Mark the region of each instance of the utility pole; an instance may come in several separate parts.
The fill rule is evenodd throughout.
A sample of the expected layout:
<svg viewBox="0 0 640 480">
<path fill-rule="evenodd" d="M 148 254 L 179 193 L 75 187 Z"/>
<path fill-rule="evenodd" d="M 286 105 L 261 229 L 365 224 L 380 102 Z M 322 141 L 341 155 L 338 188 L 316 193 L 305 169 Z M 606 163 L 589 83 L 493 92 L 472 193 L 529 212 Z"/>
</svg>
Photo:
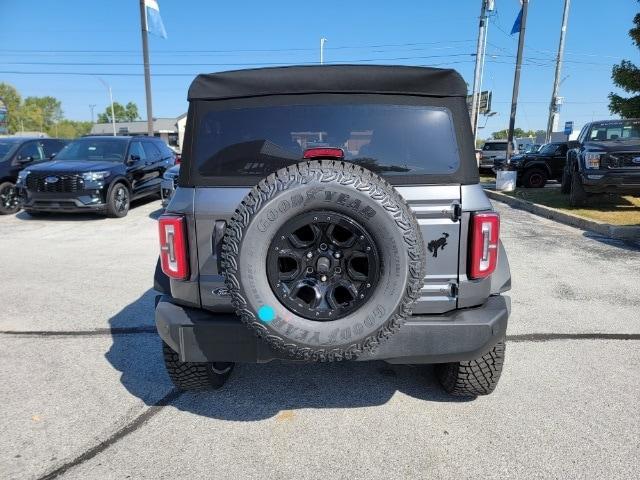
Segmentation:
<svg viewBox="0 0 640 480">
<path fill-rule="evenodd" d="M 96 104 L 90 104 L 89 107 L 91 114 L 91 121 L 93 125 L 94 123 L 94 110 L 96 106 Z"/>
<path fill-rule="evenodd" d="M 149 61 L 148 43 L 147 22 L 145 6 L 144 0 L 140 0 L 140 9 L 141 27 L 143 52 L 144 70 L 145 86 L 146 100 L 147 122 L 148 135 L 152 137 L 154 134 L 153 123 L 152 104 L 151 85 Z"/>
<path fill-rule="evenodd" d="M 480 16 L 478 38 L 472 95 L 472 101 L 471 122 L 475 142 L 477 135 L 477 129 L 480 106 L 481 91 L 482 77 L 485 60 L 486 45 L 487 39 L 487 11 L 493 11 L 493 0 L 482 0 Z"/>
<path fill-rule="evenodd" d="M 513 143 L 517 105 L 522 59 L 525 36 L 528 7 L 529 0 L 522 0 L 522 15 L 520 28 L 516 64 L 513 88 L 508 136 L 507 153 L 507 160 L 508 162 L 513 154 Z"/>
<path fill-rule="evenodd" d="M 561 83 L 560 78 L 562 66 L 565 42 L 565 38 L 568 20 L 570 4 L 570 0 L 565 0 L 564 5 L 564 9 L 556 64 L 554 83 L 549 110 L 549 116 L 545 140 L 546 144 L 550 141 L 556 117 L 559 112 L 558 96 L 559 92 L 559 88 Z"/>
<path fill-rule="evenodd" d="M 326 38 L 322 37 L 320 40 L 320 64 L 323 65 L 324 63 L 324 45 L 327 40 Z"/>
</svg>

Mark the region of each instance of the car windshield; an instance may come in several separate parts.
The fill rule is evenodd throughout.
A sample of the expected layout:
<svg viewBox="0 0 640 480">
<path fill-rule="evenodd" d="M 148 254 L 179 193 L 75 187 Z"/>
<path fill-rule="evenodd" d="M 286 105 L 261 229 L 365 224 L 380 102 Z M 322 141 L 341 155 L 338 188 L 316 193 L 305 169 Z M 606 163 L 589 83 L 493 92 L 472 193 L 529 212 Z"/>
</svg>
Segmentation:
<svg viewBox="0 0 640 480">
<path fill-rule="evenodd" d="M 507 143 L 505 142 L 487 142 L 483 147 L 484 152 L 485 151 L 506 151 Z"/>
<path fill-rule="evenodd" d="M 4 160 L 4 159 L 9 157 L 17 147 L 18 146 L 18 142 L 8 141 L 4 141 L 0 140 L 0 160 Z"/>
<path fill-rule="evenodd" d="M 546 144 L 540 148 L 539 153 L 543 155 L 550 155 L 556 152 L 557 146 L 556 144 Z"/>
<path fill-rule="evenodd" d="M 127 140 L 103 139 L 79 139 L 65 146 L 56 156 L 56 160 L 69 160 L 100 161 L 104 160 L 109 161 L 117 161 L 121 162 L 125 159 Z"/>
<path fill-rule="evenodd" d="M 640 139 L 640 120 L 625 120 L 627 121 L 609 122 L 592 125 L 589 136 L 589 140 L 596 141 L 639 139 Z"/>
<path fill-rule="evenodd" d="M 392 176 L 453 173 L 458 169 L 460 160 L 451 114 L 448 109 L 439 107 L 379 104 L 296 104 L 227 109 L 218 109 L 213 105 L 203 113 L 200 122 L 195 151 L 200 175 L 220 177 L 263 177 L 280 168 L 301 161 L 305 150 L 316 147 L 334 147 L 343 149 L 345 159 L 385 176 Z"/>
</svg>

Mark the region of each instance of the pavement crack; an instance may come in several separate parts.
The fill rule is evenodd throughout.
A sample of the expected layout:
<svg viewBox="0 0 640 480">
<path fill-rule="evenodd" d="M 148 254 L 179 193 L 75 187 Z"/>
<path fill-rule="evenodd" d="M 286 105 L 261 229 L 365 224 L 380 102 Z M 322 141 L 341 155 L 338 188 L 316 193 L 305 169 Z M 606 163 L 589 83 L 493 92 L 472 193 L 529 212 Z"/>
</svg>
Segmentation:
<svg viewBox="0 0 640 480">
<path fill-rule="evenodd" d="M 532 333 L 526 334 L 507 335 L 507 340 L 515 342 L 541 342 L 563 340 L 640 340 L 640 334 L 605 333 Z"/>
<path fill-rule="evenodd" d="M 129 423 L 98 444 L 90 448 L 75 458 L 38 478 L 38 480 L 48 480 L 56 478 L 65 473 L 70 469 L 79 465 L 93 458 L 142 426 L 165 407 L 180 397 L 183 392 L 173 389 L 161 399 L 135 418 Z"/>
</svg>

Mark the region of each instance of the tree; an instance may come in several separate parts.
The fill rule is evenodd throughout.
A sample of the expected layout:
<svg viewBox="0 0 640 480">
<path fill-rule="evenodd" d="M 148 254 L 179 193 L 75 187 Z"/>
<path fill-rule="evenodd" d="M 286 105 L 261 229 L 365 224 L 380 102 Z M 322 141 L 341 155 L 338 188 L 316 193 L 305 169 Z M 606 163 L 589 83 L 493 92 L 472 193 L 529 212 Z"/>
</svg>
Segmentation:
<svg viewBox="0 0 640 480">
<path fill-rule="evenodd" d="M 520 128 L 514 128 L 514 138 L 527 137 L 535 137 L 537 132 L 532 130 L 525 131 Z M 508 131 L 509 130 L 506 129 L 491 133 L 493 138 L 494 139 L 499 140 L 508 138 Z"/>
<path fill-rule="evenodd" d="M 22 101 L 22 99 L 19 93 L 13 86 L 6 83 L 0 83 L 0 98 L 2 98 L 8 110 L 7 115 L 8 127 L 9 133 L 14 133 L 20 129 L 20 124 L 19 111 Z"/>
<path fill-rule="evenodd" d="M 91 121 L 76 121 L 65 119 L 63 119 L 55 125 L 47 133 L 52 136 L 72 139 L 90 133 L 92 125 Z"/>
<path fill-rule="evenodd" d="M 42 131 L 47 131 L 56 123 L 62 119 L 63 115 L 61 107 L 61 102 L 55 98 L 50 96 L 46 96 L 44 97 L 29 97 L 25 98 L 22 108 L 23 112 L 29 112 L 36 122 L 39 121 L 40 125 L 34 125 L 28 129 L 33 130 L 36 126 L 35 130 Z"/>
<path fill-rule="evenodd" d="M 116 122 L 130 122 L 139 119 L 138 109 L 136 104 L 132 102 L 128 102 L 125 106 L 117 102 L 113 102 L 113 107 L 115 119 Z M 103 113 L 98 114 L 97 123 L 111 123 L 111 105 L 108 105 Z"/>
<path fill-rule="evenodd" d="M 611 92 L 608 97 L 610 101 L 609 106 L 611 113 L 618 114 L 624 118 L 635 118 L 640 117 L 640 68 L 628 60 L 622 60 L 620 64 L 614 65 L 612 69 L 612 79 L 615 85 L 622 89 L 626 92 L 634 95 L 626 98 L 615 93 Z M 633 19 L 634 26 L 629 30 L 629 34 L 634 44 L 640 49 L 640 12 Z"/>
</svg>

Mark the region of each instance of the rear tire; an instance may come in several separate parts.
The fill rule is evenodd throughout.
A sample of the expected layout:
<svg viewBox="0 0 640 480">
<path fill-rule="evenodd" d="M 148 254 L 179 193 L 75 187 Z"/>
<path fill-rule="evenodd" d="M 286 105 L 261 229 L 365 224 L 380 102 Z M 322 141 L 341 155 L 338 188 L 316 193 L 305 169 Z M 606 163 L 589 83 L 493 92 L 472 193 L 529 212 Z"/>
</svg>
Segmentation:
<svg viewBox="0 0 640 480">
<path fill-rule="evenodd" d="M 495 390 L 503 369 L 505 354 L 505 342 L 501 341 L 488 352 L 481 357 L 474 360 L 436 365 L 436 374 L 445 391 L 453 396 L 466 397 L 473 397 L 490 394 Z"/>
<path fill-rule="evenodd" d="M 212 389 L 217 389 L 222 387 L 230 375 L 235 363 L 227 362 L 199 363 L 193 362 L 183 362 L 179 360 L 179 356 L 170 346 L 163 342 L 163 354 L 166 370 L 171 380 L 178 389 L 183 390 Z"/>
<path fill-rule="evenodd" d="M 127 215 L 130 207 L 130 200 L 131 196 L 128 187 L 122 183 L 117 183 L 109 190 L 107 201 L 107 216 L 113 218 L 121 218 Z"/>
<path fill-rule="evenodd" d="M 562 194 L 569 194 L 571 189 L 571 176 L 568 171 L 564 168 L 563 173 L 561 180 L 561 185 L 560 190 Z"/>
<path fill-rule="evenodd" d="M 533 168 L 524 172 L 522 183 L 525 188 L 542 188 L 546 185 L 548 177 L 546 172 L 540 169 Z"/>
<path fill-rule="evenodd" d="M 579 175 L 574 173 L 571 177 L 570 192 L 569 201 L 570 205 L 574 207 L 581 206 L 585 205 L 588 199 L 589 194 L 585 191 L 580 178 Z"/>
</svg>

